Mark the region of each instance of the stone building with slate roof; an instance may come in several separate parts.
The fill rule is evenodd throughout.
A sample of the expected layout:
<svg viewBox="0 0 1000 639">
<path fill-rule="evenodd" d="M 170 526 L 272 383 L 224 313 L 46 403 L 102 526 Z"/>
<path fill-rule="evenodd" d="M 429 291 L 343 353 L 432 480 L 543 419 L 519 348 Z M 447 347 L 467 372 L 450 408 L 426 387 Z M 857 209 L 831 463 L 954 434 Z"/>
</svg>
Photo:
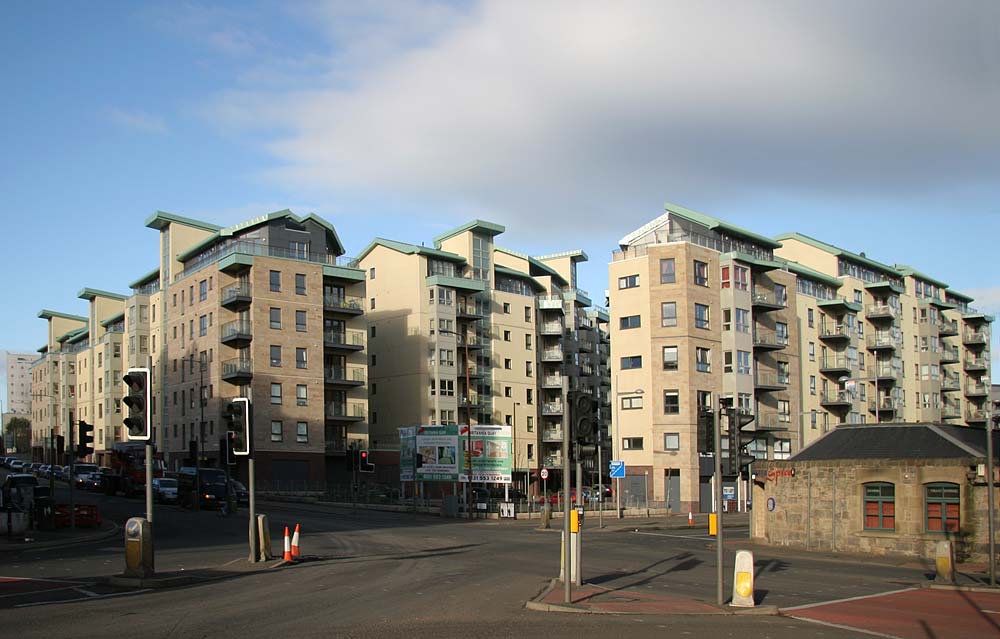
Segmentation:
<svg viewBox="0 0 1000 639">
<path fill-rule="evenodd" d="M 788 460 L 762 463 L 754 469 L 752 537 L 757 542 L 816 551 L 912 556 L 932 559 L 937 541 L 954 540 L 958 558 L 985 560 L 988 553 L 986 430 L 949 425 L 921 423 L 901 425 L 855 425 L 838 427 Z M 994 436 L 994 458 L 998 449 L 998 438 Z"/>
</svg>

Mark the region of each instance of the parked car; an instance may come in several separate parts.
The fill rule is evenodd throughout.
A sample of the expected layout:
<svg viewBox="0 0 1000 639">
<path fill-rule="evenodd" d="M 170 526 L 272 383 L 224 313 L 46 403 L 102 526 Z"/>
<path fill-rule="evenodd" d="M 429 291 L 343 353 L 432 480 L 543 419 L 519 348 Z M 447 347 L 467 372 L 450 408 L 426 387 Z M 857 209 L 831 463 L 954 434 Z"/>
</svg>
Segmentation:
<svg viewBox="0 0 1000 639">
<path fill-rule="evenodd" d="M 15 472 L 18 473 L 24 472 L 24 467 L 25 465 L 23 461 L 14 459 L 14 461 L 10 463 L 9 468 Z"/>
<path fill-rule="evenodd" d="M 176 503 L 178 499 L 178 483 L 176 479 L 170 478 L 154 478 L 152 485 L 153 499 L 161 503 Z"/>
<path fill-rule="evenodd" d="M 30 464 L 29 468 L 27 471 L 36 476 L 38 475 L 38 469 L 43 465 L 39 462 L 35 462 Z"/>
<path fill-rule="evenodd" d="M 38 472 L 38 476 L 45 478 L 49 477 L 51 473 L 51 465 L 47 464 L 42 464 L 39 468 Z"/>
<path fill-rule="evenodd" d="M 103 486 L 103 480 L 100 472 L 86 474 L 81 476 L 82 480 L 80 487 L 81 489 L 91 491 L 101 491 Z"/>
<path fill-rule="evenodd" d="M 53 466 L 53 474 L 56 479 L 61 480 L 65 480 L 66 476 L 68 473 L 68 466 Z"/>
<path fill-rule="evenodd" d="M 236 480 L 231 480 L 231 484 L 233 492 L 235 495 L 236 503 L 239 505 L 249 505 L 249 492 L 243 483 Z"/>
<path fill-rule="evenodd" d="M 80 488 L 84 488 L 83 484 L 85 475 L 88 476 L 92 473 L 99 473 L 98 466 L 94 464 L 88 464 L 85 463 L 81 464 L 75 464 L 73 467 L 74 478 L 73 478 L 75 487 Z"/>
</svg>

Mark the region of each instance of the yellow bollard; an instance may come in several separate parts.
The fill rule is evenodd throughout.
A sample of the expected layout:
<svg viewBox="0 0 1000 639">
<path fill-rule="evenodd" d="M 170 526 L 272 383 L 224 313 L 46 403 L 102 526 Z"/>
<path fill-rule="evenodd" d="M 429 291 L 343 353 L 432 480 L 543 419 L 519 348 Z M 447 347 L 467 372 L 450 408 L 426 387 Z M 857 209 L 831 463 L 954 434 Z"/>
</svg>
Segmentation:
<svg viewBox="0 0 1000 639">
<path fill-rule="evenodd" d="M 709 513 L 709 535 L 713 536 L 717 535 L 717 513 Z"/>
</svg>

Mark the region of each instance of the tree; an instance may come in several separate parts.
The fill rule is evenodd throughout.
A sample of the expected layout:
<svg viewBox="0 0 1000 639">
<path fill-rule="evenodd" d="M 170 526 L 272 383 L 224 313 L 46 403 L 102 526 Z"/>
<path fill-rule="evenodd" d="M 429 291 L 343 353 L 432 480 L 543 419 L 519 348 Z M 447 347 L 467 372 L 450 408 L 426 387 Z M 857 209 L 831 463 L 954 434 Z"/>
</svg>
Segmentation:
<svg viewBox="0 0 1000 639">
<path fill-rule="evenodd" d="M 30 452 L 31 446 L 31 421 L 22 417 L 13 417 L 7 423 L 4 430 L 7 435 L 5 439 L 9 436 L 8 441 L 12 442 L 16 454 L 25 454 Z"/>
</svg>

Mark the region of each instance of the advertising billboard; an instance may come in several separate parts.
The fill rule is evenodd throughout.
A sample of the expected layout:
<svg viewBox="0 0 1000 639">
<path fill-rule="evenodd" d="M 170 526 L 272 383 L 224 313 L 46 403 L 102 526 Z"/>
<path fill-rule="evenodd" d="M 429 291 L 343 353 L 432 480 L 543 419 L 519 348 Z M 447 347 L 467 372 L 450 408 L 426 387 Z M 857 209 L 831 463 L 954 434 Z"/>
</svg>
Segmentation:
<svg viewBox="0 0 1000 639">
<path fill-rule="evenodd" d="M 471 454 L 472 483 L 510 483 L 512 467 L 511 427 L 499 425 L 473 425 L 471 433 L 466 425 L 430 425 L 414 427 L 400 428 L 400 481 L 427 481 L 468 482 L 468 467 Z"/>
</svg>

